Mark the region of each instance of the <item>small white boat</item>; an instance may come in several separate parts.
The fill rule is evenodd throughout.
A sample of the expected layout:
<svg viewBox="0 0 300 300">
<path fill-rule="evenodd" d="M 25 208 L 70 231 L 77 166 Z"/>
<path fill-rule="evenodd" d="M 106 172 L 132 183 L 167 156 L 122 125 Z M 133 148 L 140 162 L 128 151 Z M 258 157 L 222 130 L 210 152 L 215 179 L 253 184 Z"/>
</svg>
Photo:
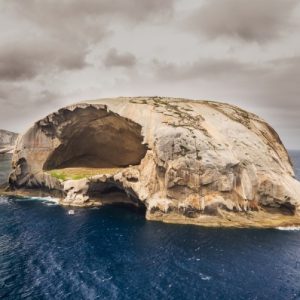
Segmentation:
<svg viewBox="0 0 300 300">
<path fill-rule="evenodd" d="M 74 215 L 75 211 L 73 210 L 69 210 L 68 213 L 70 215 Z"/>
</svg>

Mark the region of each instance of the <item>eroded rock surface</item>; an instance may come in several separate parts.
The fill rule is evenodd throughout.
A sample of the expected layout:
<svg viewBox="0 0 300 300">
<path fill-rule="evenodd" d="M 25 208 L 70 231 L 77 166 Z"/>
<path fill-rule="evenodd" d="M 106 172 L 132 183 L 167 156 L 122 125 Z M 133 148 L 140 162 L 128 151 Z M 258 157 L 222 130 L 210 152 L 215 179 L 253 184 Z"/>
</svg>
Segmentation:
<svg viewBox="0 0 300 300">
<path fill-rule="evenodd" d="M 231 105 L 216 102 L 154 97 L 103 99 L 79 103 L 62 109 L 35 123 L 18 141 L 13 158 L 14 170 L 10 177 L 11 188 L 37 188 L 61 193 L 61 204 L 86 206 L 117 202 L 122 202 L 145 207 L 147 219 L 183 223 L 189 223 L 213 226 L 275 226 L 300 223 L 299 211 L 300 205 L 300 184 L 294 177 L 294 172 L 287 152 L 275 131 L 264 121 L 255 115 Z M 68 180 L 62 180 L 51 175 L 51 170 L 66 167 L 119 168 L 117 174 L 100 173 L 93 177 Z"/>
</svg>

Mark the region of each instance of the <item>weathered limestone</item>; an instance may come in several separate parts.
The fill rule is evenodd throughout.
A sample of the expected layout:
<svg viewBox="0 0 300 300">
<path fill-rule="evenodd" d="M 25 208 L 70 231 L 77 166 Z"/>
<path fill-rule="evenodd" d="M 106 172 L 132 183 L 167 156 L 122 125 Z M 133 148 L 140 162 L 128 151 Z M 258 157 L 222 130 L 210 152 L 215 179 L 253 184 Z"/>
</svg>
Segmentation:
<svg viewBox="0 0 300 300">
<path fill-rule="evenodd" d="M 118 202 L 124 202 L 146 207 L 146 217 L 151 220 L 160 220 L 168 222 L 188 223 L 212 226 L 275 226 L 300 223 L 300 184 L 294 177 L 294 173 L 287 152 L 275 131 L 260 118 L 237 107 L 217 102 L 155 97 L 103 99 L 83 102 L 62 109 L 35 123 L 18 141 L 13 158 L 14 170 L 10 177 L 11 188 L 37 188 L 49 191 L 59 191 L 62 195 L 61 204 L 86 206 Z M 52 177 L 49 172 L 52 168 L 83 167 L 104 168 L 115 167 L 122 168 L 115 174 L 101 174 L 87 178 L 65 181 Z"/>
</svg>

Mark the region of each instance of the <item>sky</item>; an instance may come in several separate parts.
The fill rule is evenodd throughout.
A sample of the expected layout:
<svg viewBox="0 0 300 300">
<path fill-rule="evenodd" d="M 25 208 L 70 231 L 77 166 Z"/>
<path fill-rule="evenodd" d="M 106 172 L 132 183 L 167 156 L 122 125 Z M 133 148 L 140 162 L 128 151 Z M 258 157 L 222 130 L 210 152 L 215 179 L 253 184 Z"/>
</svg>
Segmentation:
<svg viewBox="0 0 300 300">
<path fill-rule="evenodd" d="M 86 99 L 126 96 L 164 96 L 197 99 L 207 99 L 234 104 L 259 115 L 273 126 L 289 149 L 300 149 L 300 2 L 296 0 L 169 0 L 26 0 L 2 0 L 0 7 L 0 128 L 23 133 L 33 122 L 66 105 Z"/>
</svg>

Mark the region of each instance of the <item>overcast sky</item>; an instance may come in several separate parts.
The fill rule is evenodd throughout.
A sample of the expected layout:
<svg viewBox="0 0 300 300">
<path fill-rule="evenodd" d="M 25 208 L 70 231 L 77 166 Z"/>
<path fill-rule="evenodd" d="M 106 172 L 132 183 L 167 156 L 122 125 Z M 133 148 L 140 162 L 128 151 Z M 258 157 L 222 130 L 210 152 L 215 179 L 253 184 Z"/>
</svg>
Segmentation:
<svg viewBox="0 0 300 300">
<path fill-rule="evenodd" d="M 275 128 L 288 148 L 300 150 L 300 1 L 296 0 L 102 0 L 7 0 L 2 0 L 0 7 L 0 128 L 22 132 L 34 121 L 65 105 L 85 99 L 120 96 L 170 96 L 197 99 L 209 99 L 236 104 L 261 116 Z"/>
</svg>

